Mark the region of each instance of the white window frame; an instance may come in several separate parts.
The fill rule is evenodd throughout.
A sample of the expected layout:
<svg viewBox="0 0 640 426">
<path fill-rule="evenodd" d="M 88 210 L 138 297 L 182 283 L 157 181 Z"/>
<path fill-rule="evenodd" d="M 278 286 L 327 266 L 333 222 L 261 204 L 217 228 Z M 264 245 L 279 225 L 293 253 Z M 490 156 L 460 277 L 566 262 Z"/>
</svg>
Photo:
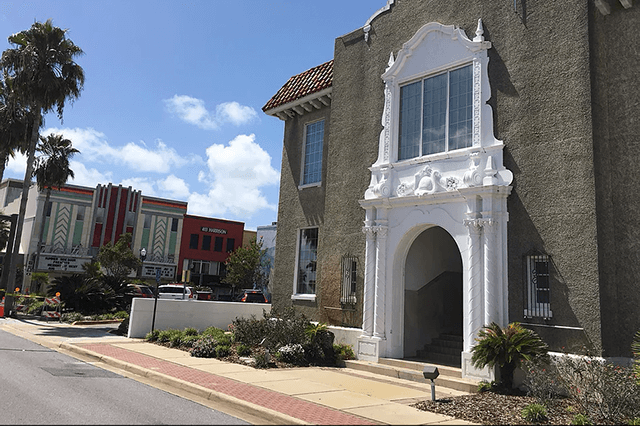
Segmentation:
<svg viewBox="0 0 640 426">
<path fill-rule="evenodd" d="M 296 248 L 296 256 L 294 274 L 293 289 L 291 299 L 296 300 L 316 301 L 316 293 L 303 293 L 298 293 L 299 265 L 300 261 L 300 248 L 302 236 L 302 233 L 306 230 L 314 229 L 318 230 L 318 241 L 319 239 L 319 227 L 315 226 L 310 227 L 306 227 L 297 229 Z M 316 263 L 317 259 L 318 246 L 316 243 Z M 317 293 L 318 288 L 318 284 L 316 280 L 315 289 Z M 317 276 L 317 262 L 316 264 L 316 278 Z"/>
<path fill-rule="evenodd" d="M 466 147 L 450 149 L 450 116 L 451 108 L 450 101 L 451 73 L 469 66 L 471 73 L 471 102 L 469 106 L 473 109 L 473 100 L 474 92 L 473 83 L 473 62 L 469 61 L 461 64 L 458 64 L 423 75 L 416 79 L 405 81 L 398 85 L 398 101 L 395 106 L 398 110 L 398 119 L 396 128 L 397 148 L 396 146 L 395 159 L 399 162 L 410 161 L 421 157 L 441 155 L 455 151 L 463 151 L 473 147 L 473 133 L 474 122 L 473 111 L 471 113 L 471 127 L 470 144 Z M 427 154 L 422 153 L 423 146 L 424 110 L 424 85 L 426 80 L 443 75 L 447 75 L 446 88 L 446 105 L 444 129 L 445 133 L 444 138 L 445 150 Z M 415 83 L 421 83 L 420 88 L 420 139 L 418 145 L 419 153 L 417 156 L 400 159 L 400 148 L 402 124 L 401 117 L 402 93 L 402 88 Z"/>
<path fill-rule="evenodd" d="M 325 118 L 320 118 L 320 119 L 313 121 L 308 122 L 304 124 L 303 141 L 301 155 L 301 165 L 300 184 L 297 188 L 301 189 L 321 186 L 322 182 L 322 175 L 323 159 L 324 147 L 326 128 L 325 123 L 323 123 L 322 142 L 322 148 L 320 162 L 320 179 L 316 182 L 304 183 L 306 165 L 307 137 L 308 130 L 309 126 L 321 122 L 326 122 Z"/>
<path fill-rule="evenodd" d="M 525 256 L 525 275 L 526 273 L 525 284 L 526 288 L 524 314 L 524 318 L 552 318 L 553 314 L 550 307 L 551 303 L 550 297 L 551 291 L 551 257 L 545 254 L 538 253 Z M 548 282 L 548 287 L 539 289 L 536 282 L 538 276 L 543 276 L 543 274 L 534 273 L 531 265 L 537 261 L 547 263 L 547 270 L 546 274 Z M 546 290 L 548 293 L 549 302 L 537 303 L 537 292 Z"/>
</svg>

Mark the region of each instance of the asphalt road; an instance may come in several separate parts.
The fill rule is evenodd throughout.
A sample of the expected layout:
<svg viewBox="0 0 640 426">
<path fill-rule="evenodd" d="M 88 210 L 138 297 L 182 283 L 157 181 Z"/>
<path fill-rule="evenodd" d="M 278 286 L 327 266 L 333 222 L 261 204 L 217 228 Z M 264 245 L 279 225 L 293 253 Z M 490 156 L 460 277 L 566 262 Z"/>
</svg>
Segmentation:
<svg viewBox="0 0 640 426">
<path fill-rule="evenodd" d="M 242 420 L 164 391 L 79 360 L 0 330 L 0 424 L 195 424 L 250 424 Z"/>
</svg>

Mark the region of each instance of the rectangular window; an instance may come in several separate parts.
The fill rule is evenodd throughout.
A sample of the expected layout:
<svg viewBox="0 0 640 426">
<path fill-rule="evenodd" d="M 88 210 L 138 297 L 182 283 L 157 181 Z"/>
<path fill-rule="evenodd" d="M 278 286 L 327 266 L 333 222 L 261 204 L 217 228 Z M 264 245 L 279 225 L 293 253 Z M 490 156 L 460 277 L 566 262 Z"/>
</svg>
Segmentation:
<svg viewBox="0 0 640 426">
<path fill-rule="evenodd" d="M 305 185 L 321 182 L 322 164 L 324 129 L 324 120 L 320 120 L 306 125 L 305 131 L 304 150 L 304 162 L 302 184 Z"/>
<path fill-rule="evenodd" d="M 177 218 L 172 218 L 171 231 L 172 232 L 176 232 L 178 231 L 178 227 L 179 221 Z"/>
<path fill-rule="evenodd" d="M 526 288 L 525 299 L 525 309 L 524 314 L 525 318 L 541 317 L 547 319 L 552 317 L 552 313 L 550 309 L 550 280 L 549 255 L 538 254 L 525 257 Z"/>
<path fill-rule="evenodd" d="M 352 305 L 356 304 L 356 289 L 357 267 L 357 258 L 353 256 L 347 255 L 341 259 L 342 280 L 341 287 L 341 296 L 340 300 L 341 304 Z"/>
<path fill-rule="evenodd" d="M 189 248 L 192 249 L 196 249 L 198 248 L 199 236 L 198 234 L 191 234 L 190 237 L 190 241 Z"/>
<path fill-rule="evenodd" d="M 235 239 L 233 238 L 227 238 L 226 251 L 229 252 L 233 252 L 235 244 Z"/>
<path fill-rule="evenodd" d="M 214 250 L 214 251 L 218 252 L 222 252 L 223 244 L 223 237 L 215 237 Z"/>
<path fill-rule="evenodd" d="M 151 226 L 151 219 L 152 219 L 151 215 L 147 214 L 145 214 L 144 219 L 144 223 L 143 228 L 145 229 L 149 229 Z"/>
<path fill-rule="evenodd" d="M 400 90 L 400 122 L 398 152 L 398 160 L 402 160 L 442 152 L 464 148 L 472 146 L 472 128 L 473 74 L 471 64 L 464 67 L 446 72 L 423 80 L 402 86 Z"/>
<path fill-rule="evenodd" d="M 318 243 L 318 228 L 300 229 L 297 265 L 297 273 L 296 294 L 315 294 L 316 288 L 317 247 Z"/>
<path fill-rule="evenodd" d="M 76 220 L 79 221 L 83 221 L 84 219 L 86 206 L 79 206 L 77 210 Z"/>
<path fill-rule="evenodd" d="M 202 246 L 202 250 L 210 250 L 211 246 L 211 236 L 209 235 L 204 235 L 203 237 Z"/>
</svg>

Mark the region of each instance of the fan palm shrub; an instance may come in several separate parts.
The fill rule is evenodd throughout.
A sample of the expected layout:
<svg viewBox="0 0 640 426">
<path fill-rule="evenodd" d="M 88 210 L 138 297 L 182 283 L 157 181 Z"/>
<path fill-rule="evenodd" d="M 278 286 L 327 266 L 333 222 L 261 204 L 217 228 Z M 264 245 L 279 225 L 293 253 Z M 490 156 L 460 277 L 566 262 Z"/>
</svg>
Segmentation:
<svg viewBox="0 0 640 426">
<path fill-rule="evenodd" d="M 499 382 L 509 393 L 513 386 L 513 377 L 515 369 L 520 366 L 521 362 L 536 359 L 549 360 L 548 347 L 534 331 L 525 328 L 516 322 L 510 323 L 507 327 L 503 328 L 493 321 L 490 325 L 484 327 L 479 331 L 476 343 L 472 349 L 472 363 L 476 368 L 491 367 L 499 366 L 500 378 Z"/>
</svg>

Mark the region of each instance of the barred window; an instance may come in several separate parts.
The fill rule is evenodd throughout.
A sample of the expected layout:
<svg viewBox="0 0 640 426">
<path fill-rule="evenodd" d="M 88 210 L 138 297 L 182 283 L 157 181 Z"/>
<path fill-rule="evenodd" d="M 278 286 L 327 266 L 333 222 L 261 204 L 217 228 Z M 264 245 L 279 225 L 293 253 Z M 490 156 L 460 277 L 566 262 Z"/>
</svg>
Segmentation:
<svg viewBox="0 0 640 426">
<path fill-rule="evenodd" d="M 525 288 L 525 301 L 524 318 L 532 318 L 536 317 L 548 319 L 552 317 L 550 306 L 551 299 L 550 294 L 551 289 L 550 282 L 550 256 L 536 253 L 531 255 L 525 256 L 525 271 L 526 275 Z"/>
<path fill-rule="evenodd" d="M 341 304 L 354 305 L 356 302 L 356 291 L 357 269 L 357 260 L 356 256 L 346 255 L 342 257 L 341 264 L 342 275 L 341 290 L 341 296 L 340 300 Z"/>
</svg>

